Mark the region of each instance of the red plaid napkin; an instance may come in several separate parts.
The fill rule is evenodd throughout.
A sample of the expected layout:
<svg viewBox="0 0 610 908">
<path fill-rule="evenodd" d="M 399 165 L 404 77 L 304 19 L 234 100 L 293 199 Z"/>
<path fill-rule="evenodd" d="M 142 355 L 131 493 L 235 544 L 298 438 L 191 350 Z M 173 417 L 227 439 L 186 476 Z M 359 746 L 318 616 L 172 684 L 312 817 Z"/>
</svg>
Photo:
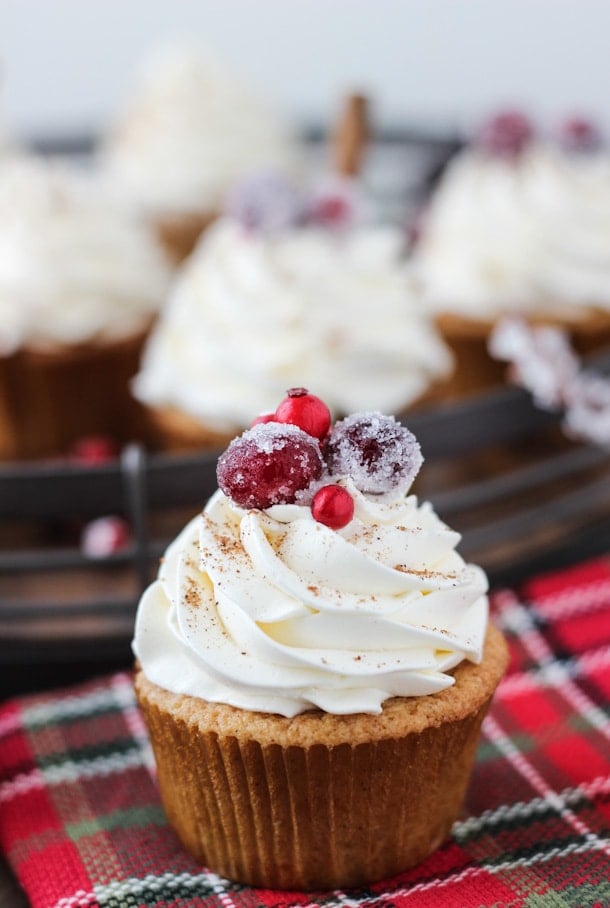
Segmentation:
<svg viewBox="0 0 610 908">
<path fill-rule="evenodd" d="M 221 906 L 227 908 L 310 906 L 416 906 L 420 908 L 495 906 L 517 907 L 610 906 L 610 557 L 532 580 L 517 592 L 503 589 L 493 596 L 495 620 L 509 636 L 513 662 L 485 722 L 466 808 L 447 842 L 418 868 L 364 890 L 310 894 L 270 892 L 230 883 L 205 870 L 184 853 L 165 821 L 152 778 L 152 761 L 143 724 L 134 703 L 130 675 L 120 674 L 60 692 L 20 698 L 0 708 L 0 843 L 34 908 L 125 908 L 129 906 Z"/>
</svg>

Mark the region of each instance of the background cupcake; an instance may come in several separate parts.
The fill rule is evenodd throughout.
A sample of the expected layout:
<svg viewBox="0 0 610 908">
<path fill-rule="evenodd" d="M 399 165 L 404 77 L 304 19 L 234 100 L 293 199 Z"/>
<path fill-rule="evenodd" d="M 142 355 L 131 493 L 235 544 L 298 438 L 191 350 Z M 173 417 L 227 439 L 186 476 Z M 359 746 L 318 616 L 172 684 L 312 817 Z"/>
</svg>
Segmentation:
<svg viewBox="0 0 610 908">
<path fill-rule="evenodd" d="M 263 167 L 295 169 L 298 157 L 296 146 L 284 124 L 245 82 L 217 62 L 192 49 L 172 48 L 152 56 L 144 67 L 121 114 L 107 136 L 102 153 L 103 164 L 121 192 L 152 220 L 175 260 L 180 261 L 191 251 L 200 233 L 220 211 L 229 190 L 248 173 Z"/>
<path fill-rule="evenodd" d="M 123 205 L 110 199 L 98 183 L 74 168 L 56 162 L 24 157 L 7 163 L 0 171 L 0 455 L 4 459 L 61 454 L 81 435 L 106 432 L 120 441 L 137 435 L 136 409 L 128 391 L 128 380 L 136 370 L 142 344 L 161 303 L 171 274 L 164 252 L 147 227 Z"/>
<path fill-rule="evenodd" d="M 157 442 L 163 447 L 197 446 L 231 436 L 248 425 L 253 414 L 271 410 L 287 387 L 304 383 L 324 397 L 336 414 L 362 407 L 401 410 L 421 398 L 434 381 L 449 371 L 451 358 L 411 290 L 404 267 L 401 232 L 390 227 L 358 225 L 353 185 L 337 182 L 309 195 L 273 175 L 246 183 L 233 197 L 232 210 L 207 231 L 173 288 L 161 318 L 147 346 L 134 387 L 135 394 L 148 408 Z"/>
<path fill-rule="evenodd" d="M 533 321 L 558 325 L 569 331 L 577 349 L 584 352 L 610 342 L 610 156 L 594 126 L 577 117 L 564 122 L 554 138 L 537 138 L 529 119 L 518 113 L 505 113 L 488 122 L 473 145 L 468 147 L 451 162 L 429 204 L 413 261 L 423 294 L 457 359 L 456 372 L 449 385 L 454 394 L 502 379 L 502 366 L 491 361 L 486 350 L 486 340 L 497 318 L 508 313 L 518 313 Z"/>
</svg>

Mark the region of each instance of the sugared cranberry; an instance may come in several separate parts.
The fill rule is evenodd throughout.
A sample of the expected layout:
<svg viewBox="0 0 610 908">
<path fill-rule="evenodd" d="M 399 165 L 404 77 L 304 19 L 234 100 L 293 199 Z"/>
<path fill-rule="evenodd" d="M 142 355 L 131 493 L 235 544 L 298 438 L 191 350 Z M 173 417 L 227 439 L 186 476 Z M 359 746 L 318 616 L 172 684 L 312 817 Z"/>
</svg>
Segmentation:
<svg viewBox="0 0 610 908">
<path fill-rule="evenodd" d="M 364 493 L 379 494 L 408 489 L 418 472 L 423 461 L 419 444 L 413 434 L 392 417 L 375 412 L 354 414 L 335 424 L 326 447 L 326 454 L 329 471 L 333 475 L 349 475 L 358 489 Z"/>
<path fill-rule="evenodd" d="M 218 460 L 217 471 L 218 484 L 222 491 L 240 507 L 264 509 L 276 504 L 294 503 L 298 493 L 305 490 L 314 481 L 320 478 L 323 470 L 323 462 L 318 442 L 295 425 L 279 425 L 276 421 L 255 426 L 233 441 Z"/>
<path fill-rule="evenodd" d="M 533 127 L 528 117 L 519 111 L 504 111 L 492 117 L 483 124 L 476 139 L 476 144 L 485 151 L 494 155 L 509 157 L 517 157 L 533 137 Z"/>
<path fill-rule="evenodd" d="M 345 196 L 338 194 L 328 194 L 326 195 L 321 195 L 313 201 L 309 215 L 309 219 L 315 223 L 328 227 L 343 227 L 350 223 L 353 215 L 352 205 Z"/>
<path fill-rule="evenodd" d="M 264 424 L 272 421 L 276 421 L 275 414 L 272 412 L 268 413 L 261 413 L 253 420 L 251 424 L 251 428 L 255 426 L 260 424 Z"/>
<path fill-rule="evenodd" d="M 339 529 L 347 525 L 353 517 L 354 511 L 354 500 L 347 490 L 338 484 L 330 484 L 319 489 L 314 496 L 311 508 L 314 519 L 332 529 Z"/>
<path fill-rule="evenodd" d="M 263 172 L 250 176 L 238 184 L 229 197 L 227 208 L 228 214 L 239 222 L 246 230 L 271 233 L 281 231 L 300 222 L 304 219 L 306 207 L 302 193 L 294 184 L 278 173 Z"/>
<path fill-rule="evenodd" d="M 116 516 L 109 516 L 96 519 L 86 525 L 81 536 L 81 551 L 90 558 L 105 558 L 127 547 L 131 539 L 129 525 L 123 518 Z"/>
<path fill-rule="evenodd" d="M 321 440 L 325 438 L 330 427 L 331 415 L 328 408 L 321 399 L 310 393 L 304 388 L 292 388 L 287 392 L 287 396 L 280 404 L 275 413 L 275 420 L 280 423 L 294 424 L 312 436 Z"/>
<path fill-rule="evenodd" d="M 85 465 L 97 465 L 107 463 L 118 456 L 118 449 L 114 440 L 108 436 L 98 435 L 93 435 L 80 438 L 73 445 L 70 452 L 70 457 L 76 461 Z"/>
<path fill-rule="evenodd" d="M 602 136 L 600 130 L 589 120 L 584 117 L 574 116 L 564 120 L 559 129 L 559 141 L 566 150 L 570 152 L 591 152 L 600 148 L 602 144 Z"/>
</svg>

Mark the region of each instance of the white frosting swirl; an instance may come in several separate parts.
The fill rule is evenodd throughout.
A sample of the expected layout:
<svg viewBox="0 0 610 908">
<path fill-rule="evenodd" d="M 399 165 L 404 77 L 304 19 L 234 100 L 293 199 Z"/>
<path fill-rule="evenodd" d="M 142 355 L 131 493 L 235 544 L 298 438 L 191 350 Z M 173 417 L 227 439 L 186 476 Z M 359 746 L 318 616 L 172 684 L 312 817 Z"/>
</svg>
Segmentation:
<svg viewBox="0 0 610 908">
<path fill-rule="evenodd" d="M 178 281 L 148 347 L 134 387 L 137 396 L 152 407 L 172 406 L 220 429 L 248 426 L 254 413 L 273 411 L 289 386 L 304 385 L 324 399 L 334 412 L 344 413 L 362 409 L 396 412 L 419 396 L 434 378 L 446 373 L 450 365 L 450 357 L 418 299 L 412 294 L 400 254 L 400 232 L 383 228 L 360 228 L 336 235 L 318 228 L 296 228 L 274 235 L 247 232 L 232 220 L 222 219 L 205 234 Z"/>
<path fill-rule="evenodd" d="M 144 329 L 160 306 L 170 278 L 170 270 L 163 253 L 149 228 L 122 204 L 112 199 L 93 178 L 61 162 L 22 157 L 10 160 L 0 168 L 0 353 L 9 354 L 23 345 L 45 347 L 125 337 Z"/>
<path fill-rule="evenodd" d="M 466 150 L 451 163 L 431 202 L 420 243 L 413 260 L 426 297 L 437 311 L 455 312 L 474 318 L 492 318 L 505 311 L 562 313 L 573 318 L 583 305 L 610 309 L 610 157 L 605 152 L 570 154 L 541 142 L 533 144 L 516 160 L 494 157 L 476 150 Z"/>
<path fill-rule="evenodd" d="M 121 118 L 108 139 L 102 154 L 108 171 L 128 197 L 153 215 L 219 210 L 227 193 L 241 178 L 259 169 L 294 170 L 297 160 L 296 145 L 275 115 L 251 89 L 217 63 L 191 50 L 172 48 L 152 57 L 145 67 Z"/>
<path fill-rule="evenodd" d="M 241 511 L 219 490 L 201 515 L 189 523 L 165 554 L 158 577 L 141 598 L 136 621 L 133 649 L 148 679 L 167 690 L 247 709 L 292 716 L 312 707 L 339 714 L 380 712 L 383 701 L 392 696 L 418 696 L 437 692 L 455 683 L 449 671 L 464 659 L 480 662 L 487 623 L 487 580 L 480 568 L 466 564 L 454 549 L 460 537 L 443 524 L 428 503 L 419 505 L 413 495 L 389 501 L 362 495 L 346 482 L 355 500 L 355 518 L 339 532 L 314 521 L 309 506 L 279 505 L 264 511 Z"/>
</svg>

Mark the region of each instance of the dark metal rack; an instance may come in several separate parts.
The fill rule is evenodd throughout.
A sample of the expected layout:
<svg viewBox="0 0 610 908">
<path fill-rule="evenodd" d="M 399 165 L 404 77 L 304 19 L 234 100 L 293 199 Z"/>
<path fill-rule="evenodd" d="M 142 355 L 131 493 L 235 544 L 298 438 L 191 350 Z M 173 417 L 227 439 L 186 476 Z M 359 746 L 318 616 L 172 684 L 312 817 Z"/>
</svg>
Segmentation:
<svg viewBox="0 0 610 908">
<path fill-rule="evenodd" d="M 73 679 L 68 670 L 83 674 L 131 661 L 129 646 L 135 610 L 142 589 L 154 575 L 160 554 L 185 521 L 201 507 L 216 487 L 216 454 L 168 455 L 148 453 L 139 445 L 130 445 L 113 464 L 93 467 L 62 463 L 8 464 L 0 467 L 0 527 L 5 537 L 0 553 L 0 664 L 14 688 Z M 427 460 L 414 489 L 422 498 L 429 498 L 442 516 L 463 534 L 461 553 L 485 566 L 493 585 L 518 582 L 530 572 L 610 551 L 610 458 L 608 450 L 567 440 L 559 430 L 560 414 L 539 411 L 523 391 L 505 386 L 467 400 L 414 412 L 407 422 L 420 441 Z M 133 539 L 129 549 L 100 560 L 86 557 L 65 528 L 110 512 L 124 515 L 132 527 Z M 596 366 L 610 374 L 610 353 L 596 360 Z"/>
</svg>

